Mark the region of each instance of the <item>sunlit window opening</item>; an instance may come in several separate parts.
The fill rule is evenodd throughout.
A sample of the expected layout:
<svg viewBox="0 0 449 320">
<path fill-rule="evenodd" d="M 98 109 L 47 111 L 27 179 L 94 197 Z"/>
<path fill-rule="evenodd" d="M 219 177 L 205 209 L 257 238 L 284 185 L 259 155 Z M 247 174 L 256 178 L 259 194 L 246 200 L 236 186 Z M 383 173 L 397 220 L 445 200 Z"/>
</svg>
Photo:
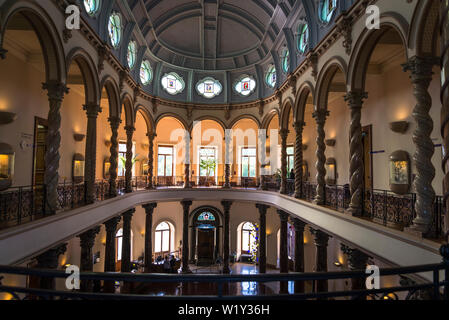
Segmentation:
<svg viewBox="0 0 449 320">
<path fill-rule="evenodd" d="M 152 80 L 153 76 L 153 72 L 149 61 L 147 60 L 145 60 L 142 64 L 140 70 L 140 79 L 142 84 L 144 85 L 148 85 Z"/>
<path fill-rule="evenodd" d="M 174 168 L 174 148 L 171 146 L 160 146 L 158 149 L 158 176 L 163 177 L 171 177 L 173 176 Z"/>
<path fill-rule="evenodd" d="M 321 21 L 325 23 L 329 23 L 330 22 L 337 7 L 337 0 L 321 0 L 320 4 L 319 13 L 319 17 Z"/>
<path fill-rule="evenodd" d="M 164 253 L 169 253 L 170 250 L 171 232 L 169 224 L 166 222 L 162 222 L 156 227 L 155 236 L 155 253 L 156 255 L 160 255 Z"/>
<path fill-rule="evenodd" d="M 282 58 L 282 68 L 285 73 L 287 73 L 290 69 L 290 54 L 288 49 L 284 49 L 282 53 L 281 60 Z"/>
<path fill-rule="evenodd" d="M 97 13 L 100 6 L 100 0 L 84 0 L 84 6 L 86 11 L 90 16 L 94 16 Z"/>
<path fill-rule="evenodd" d="M 242 254 L 251 254 L 253 249 L 254 251 L 257 247 L 257 232 L 256 227 L 253 223 L 248 222 L 243 225 L 242 230 Z"/>
<path fill-rule="evenodd" d="M 254 92 L 254 91 L 256 87 L 256 82 L 253 77 L 245 75 L 238 80 L 234 86 L 234 90 L 238 93 L 244 96 L 247 96 Z"/>
<path fill-rule="evenodd" d="M 118 176 L 120 177 L 124 177 L 126 172 L 126 163 L 127 143 L 125 142 L 119 142 L 119 150 L 118 172 Z M 136 152 L 136 146 L 134 141 L 133 143 L 132 154 L 133 154 L 132 158 L 133 164 L 132 175 L 135 176 L 135 172 Z"/>
<path fill-rule="evenodd" d="M 241 177 L 246 178 L 252 178 L 256 177 L 257 156 L 257 152 L 256 148 L 242 148 L 241 155 Z"/>
<path fill-rule="evenodd" d="M 209 77 L 199 81 L 196 87 L 198 94 L 206 98 L 210 99 L 220 95 L 222 91 L 223 87 L 219 81 Z"/>
<path fill-rule="evenodd" d="M 266 73 L 265 80 L 268 86 L 272 88 L 273 88 L 276 86 L 277 78 L 276 69 L 274 65 L 270 65 Z"/>
<path fill-rule="evenodd" d="M 129 68 L 132 69 L 134 68 L 136 62 L 137 52 L 137 45 L 135 41 L 130 41 L 130 43 L 128 45 L 127 60 Z"/>
<path fill-rule="evenodd" d="M 110 41 L 113 47 L 116 48 L 118 47 L 121 41 L 122 31 L 121 19 L 119 14 L 115 13 L 113 13 L 109 18 L 108 28 Z"/>
<path fill-rule="evenodd" d="M 309 28 L 307 24 L 303 24 L 299 26 L 298 31 L 298 49 L 301 53 L 305 53 L 308 47 L 309 39 Z"/>
<path fill-rule="evenodd" d="M 172 73 L 166 74 L 162 77 L 161 82 L 162 86 L 166 92 L 172 95 L 175 95 L 180 93 L 183 92 L 183 91 L 185 87 L 185 83 L 183 79 L 176 73 L 174 72 L 170 72 Z"/>
</svg>

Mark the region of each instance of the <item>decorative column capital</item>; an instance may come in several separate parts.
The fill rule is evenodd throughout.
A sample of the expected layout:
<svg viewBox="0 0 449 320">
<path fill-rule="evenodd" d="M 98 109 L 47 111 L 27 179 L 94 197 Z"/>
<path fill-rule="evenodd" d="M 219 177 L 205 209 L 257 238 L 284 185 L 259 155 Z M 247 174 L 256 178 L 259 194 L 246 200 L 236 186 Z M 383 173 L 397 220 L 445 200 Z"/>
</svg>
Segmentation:
<svg viewBox="0 0 449 320">
<path fill-rule="evenodd" d="M 104 224 L 106 228 L 106 232 L 109 233 L 113 233 L 116 231 L 117 227 L 121 220 L 121 217 L 119 216 L 117 216 L 105 222 Z"/>
<path fill-rule="evenodd" d="M 280 218 L 281 223 L 288 222 L 289 216 L 290 215 L 286 212 L 282 210 L 277 210 L 277 212 Z"/>
<path fill-rule="evenodd" d="M 96 235 L 97 236 L 100 232 L 100 226 L 98 226 L 85 232 L 78 236 L 80 239 L 80 244 L 81 248 L 85 248 L 89 249 L 92 248 L 95 242 Z"/>
<path fill-rule="evenodd" d="M 67 243 L 64 243 L 52 249 L 51 249 L 36 257 L 38 263 L 38 267 L 41 269 L 57 269 L 59 256 L 63 255 L 66 252 L 67 248 Z"/>
<path fill-rule="evenodd" d="M 126 133 L 128 136 L 132 136 L 136 130 L 134 126 L 125 126 L 125 128 L 124 128 L 126 132 Z"/>
<path fill-rule="evenodd" d="M 231 207 L 233 203 L 233 201 L 227 200 L 223 200 L 221 203 L 224 209 L 224 211 L 229 213 Z"/>
<path fill-rule="evenodd" d="M 136 210 L 137 209 L 133 208 L 129 210 L 128 210 L 122 214 L 124 220 L 130 220 L 133 216 Z"/>
<path fill-rule="evenodd" d="M 184 210 L 186 211 L 186 210 L 188 211 L 189 210 L 191 205 L 193 204 L 192 200 L 183 200 L 182 202 L 181 200 L 181 205 L 182 205 Z"/>
<path fill-rule="evenodd" d="M 361 90 L 355 90 L 347 93 L 344 97 L 345 100 L 348 104 L 351 109 L 360 108 L 362 107 L 363 103 L 364 100 L 368 98 L 368 93 Z"/>
<path fill-rule="evenodd" d="M 122 120 L 118 117 L 109 117 L 108 120 L 112 128 L 117 129 L 118 129 L 120 125 L 122 122 Z"/>
<path fill-rule="evenodd" d="M 296 232 L 304 232 L 307 224 L 301 220 L 297 218 L 293 218 L 293 224 Z"/>
<path fill-rule="evenodd" d="M 292 74 L 291 74 L 288 79 L 288 83 L 292 90 L 292 93 L 295 98 L 296 95 L 296 89 L 297 79 L 296 75 Z"/>
<path fill-rule="evenodd" d="M 256 208 L 258 209 L 260 214 L 262 215 L 266 215 L 267 214 L 267 210 L 271 207 L 270 206 L 263 204 L 256 204 Z"/>
<path fill-rule="evenodd" d="M 50 81 L 43 83 L 42 82 L 42 86 L 43 90 L 47 90 L 49 99 L 52 100 L 62 101 L 64 97 L 64 95 L 69 93 L 69 88 L 67 88 L 66 84 L 62 83 L 62 82 L 50 80 Z"/>
<path fill-rule="evenodd" d="M 286 140 L 288 138 L 288 134 L 291 132 L 289 130 L 284 128 L 285 129 L 280 129 L 279 132 L 280 135 L 283 140 Z"/>
<path fill-rule="evenodd" d="M 151 133 L 147 133 L 146 136 L 150 139 L 148 140 L 153 141 L 157 136 L 158 135 L 154 132 L 149 132 Z"/>
<path fill-rule="evenodd" d="M 294 121 L 293 126 L 294 128 L 297 133 L 302 132 L 304 128 L 305 125 L 306 127 L 306 123 L 304 121 L 300 120 L 295 122 Z"/>
<path fill-rule="evenodd" d="M 149 203 L 141 206 L 145 209 L 147 215 L 152 215 L 154 211 L 154 210 L 157 206 L 157 203 L 156 202 L 150 203 Z"/>
<path fill-rule="evenodd" d="M 328 245 L 328 241 L 330 237 L 329 235 L 320 230 L 311 228 L 310 229 L 311 234 L 314 236 L 315 245 L 318 247 L 327 247 Z"/>
<path fill-rule="evenodd" d="M 368 261 L 371 257 L 361 251 L 357 249 L 353 249 L 346 245 L 345 244 L 341 244 L 341 250 L 344 254 L 348 256 L 348 260 L 349 264 L 351 270 L 365 270 L 367 265 Z"/>
<path fill-rule="evenodd" d="M 88 118 L 97 118 L 99 113 L 103 112 L 102 111 L 102 109 L 99 104 L 93 103 L 88 103 L 90 104 L 83 105 L 83 110 L 87 112 L 86 113 Z"/>
<path fill-rule="evenodd" d="M 410 58 L 407 63 L 403 64 L 402 65 L 404 72 L 411 71 L 411 78 L 413 82 L 420 81 L 426 79 L 431 78 L 433 74 L 432 70 L 435 65 L 439 65 L 440 60 L 436 57 L 421 57 L 415 56 Z"/>
<path fill-rule="evenodd" d="M 320 123 L 324 123 L 326 119 L 329 115 L 329 111 L 325 109 L 318 109 L 314 111 L 312 115 L 314 119 L 315 119 L 318 124 Z"/>
</svg>

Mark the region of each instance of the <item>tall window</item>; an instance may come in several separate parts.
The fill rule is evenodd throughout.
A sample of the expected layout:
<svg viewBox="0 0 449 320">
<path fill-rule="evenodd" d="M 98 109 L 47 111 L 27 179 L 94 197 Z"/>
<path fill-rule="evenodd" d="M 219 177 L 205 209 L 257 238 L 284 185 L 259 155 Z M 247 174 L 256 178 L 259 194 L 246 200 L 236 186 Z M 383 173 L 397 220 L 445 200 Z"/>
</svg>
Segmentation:
<svg viewBox="0 0 449 320">
<path fill-rule="evenodd" d="M 281 57 L 282 61 L 282 68 L 285 73 L 287 73 L 289 71 L 290 67 L 290 56 L 289 51 L 288 49 L 284 49 L 284 50 Z"/>
<path fill-rule="evenodd" d="M 337 7 L 337 0 L 321 0 L 320 2 L 319 13 L 319 17 L 322 23 L 328 23 L 331 21 L 333 14 L 335 11 Z"/>
<path fill-rule="evenodd" d="M 288 175 L 291 171 L 291 170 L 295 168 L 294 161 L 295 157 L 294 152 L 294 147 L 288 147 L 287 150 L 287 163 Z"/>
<path fill-rule="evenodd" d="M 309 41 L 309 29 L 308 24 L 301 24 L 298 28 L 298 49 L 301 53 L 305 53 L 307 49 Z"/>
<path fill-rule="evenodd" d="M 169 224 L 166 222 L 162 222 L 156 227 L 155 236 L 155 252 L 156 254 L 169 253 L 171 244 L 170 242 L 171 236 L 171 232 Z"/>
<path fill-rule="evenodd" d="M 87 13 L 91 16 L 93 16 L 98 12 L 100 0 L 84 0 L 84 6 Z"/>
<path fill-rule="evenodd" d="M 270 65 L 268 69 L 266 74 L 265 79 L 266 82 L 269 87 L 274 88 L 276 84 L 277 80 L 276 69 L 274 65 Z"/>
<path fill-rule="evenodd" d="M 256 148 L 242 148 L 241 155 L 241 177 L 246 178 L 255 178 L 256 176 L 256 168 L 257 162 L 256 158 L 257 154 Z"/>
<path fill-rule="evenodd" d="M 128 65 L 130 69 L 133 69 L 135 65 L 137 54 L 137 45 L 135 41 L 130 41 L 130 43 L 128 45 L 127 59 Z"/>
<path fill-rule="evenodd" d="M 207 176 L 211 177 L 215 177 L 215 170 L 217 161 L 216 160 L 216 148 L 201 147 L 199 151 L 200 175 L 201 177 L 205 177 Z M 200 165 L 203 163 L 207 163 L 210 165 L 206 168 Z M 213 166 L 213 163 L 215 163 L 215 166 Z"/>
<path fill-rule="evenodd" d="M 121 261 L 122 259 L 122 253 L 123 235 L 123 229 L 119 229 L 117 233 L 116 234 L 116 261 Z"/>
<path fill-rule="evenodd" d="M 119 142 L 119 151 L 118 172 L 118 176 L 120 177 L 124 177 L 126 172 L 126 163 L 127 143 L 125 142 Z M 133 162 L 132 175 L 135 176 L 135 151 L 136 145 L 135 147 L 135 142 L 133 142 L 132 155 L 133 153 Z"/>
<path fill-rule="evenodd" d="M 122 34 L 122 28 L 120 15 L 117 13 L 113 13 L 109 18 L 108 28 L 110 41 L 114 48 L 118 47 L 120 43 Z"/>
<path fill-rule="evenodd" d="M 151 81 L 153 76 L 153 72 L 149 61 L 147 60 L 146 60 L 142 63 L 140 71 L 140 79 L 142 84 L 144 85 L 148 85 Z"/>
<path fill-rule="evenodd" d="M 254 92 L 256 88 L 256 83 L 255 79 L 251 76 L 247 75 L 243 75 L 239 78 L 238 78 L 234 85 L 234 90 L 239 94 L 243 96 L 248 96 Z"/>
<path fill-rule="evenodd" d="M 257 250 L 257 234 L 255 225 L 249 222 L 248 222 L 243 225 L 242 230 L 242 247 L 241 245 L 242 250 L 241 254 L 251 254 L 253 250 Z"/>
<path fill-rule="evenodd" d="M 158 176 L 163 177 L 173 177 L 174 167 L 174 148 L 171 146 L 159 146 L 158 151 Z"/>
</svg>

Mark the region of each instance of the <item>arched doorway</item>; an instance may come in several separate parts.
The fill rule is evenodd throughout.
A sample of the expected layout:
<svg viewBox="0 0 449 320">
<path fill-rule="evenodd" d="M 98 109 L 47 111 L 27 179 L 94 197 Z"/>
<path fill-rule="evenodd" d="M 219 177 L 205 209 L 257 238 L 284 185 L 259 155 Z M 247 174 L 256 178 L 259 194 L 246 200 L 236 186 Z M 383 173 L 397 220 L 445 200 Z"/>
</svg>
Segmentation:
<svg viewBox="0 0 449 320">
<path fill-rule="evenodd" d="M 192 217 L 192 236 L 191 251 L 193 256 L 190 258 L 198 265 L 209 265 L 214 264 L 220 253 L 220 238 L 221 218 L 222 214 L 219 210 L 213 207 L 200 207 L 193 211 L 191 215 Z"/>
<path fill-rule="evenodd" d="M 240 224 L 237 229 L 237 260 L 241 262 L 252 263 L 256 263 L 258 258 L 259 236 L 259 227 L 257 224 L 247 221 Z"/>
</svg>

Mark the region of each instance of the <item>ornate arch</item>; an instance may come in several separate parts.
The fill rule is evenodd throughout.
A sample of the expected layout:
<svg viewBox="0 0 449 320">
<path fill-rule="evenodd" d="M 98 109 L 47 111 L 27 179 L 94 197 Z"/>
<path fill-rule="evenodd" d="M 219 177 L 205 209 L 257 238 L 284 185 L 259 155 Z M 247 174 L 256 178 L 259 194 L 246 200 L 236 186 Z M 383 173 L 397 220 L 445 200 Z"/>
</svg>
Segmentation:
<svg viewBox="0 0 449 320">
<path fill-rule="evenodd" d="M 183 129 L 188 130 L 190 130 L 190 127 L 184 119 L 178 115 L 174 113 L 164 113 L 160 115 L 159 115 L 156 120 L 155 123 L 155 129 L 157 129 L 157 127 L 160 121 L 165 118 L 171 118 L 169 117 L 176 119 L 183 127 Z"/>
<path fill-rule="evenodd" d="M 333 57 L 324 65 L 318 77 L 317 84 L 316 94 L 314 98 L 314 103 L 317 109 L 327 109 L 328 95 L 332 81 L 335 75 L 338 71 L 342 72 L 346 80 L 347 70 L 347 66 L 345 61 L 340 57 Z"/>
<path fill-rule="evenodd" d="M 302 84 L 297 93 L 297 95 L 295 99 L 296 104 L 294 108 L 294 121 L 296 122 L 300 121 L 304 121 L 305 112 L 307 101 L 310 94 L 314 100 L 315 93 L 314 89 L 313 84 L 308 81 L 307 81 Z"/>
<path fill-rule="evenodd" d="M 221 120 L 220 119 L 213 116 L 203 116 L 198 118 L 197 118 L 193 121 L 192 126 L 192 131 L 195 122 L 208 120 L 216 122 L 221 126 L 223 130 L 223 133 L 224 135 L 227 128 L 226 124 Z"/>
<path fill-rule="evenodd" d="M 146 123 L 147 128 L 147 132 L 148 134 L 155 133 L 156 129 L 154 122 L 154 121 L 151 116 L 147 109 L 143 106 L 142 105 L 138 105 L 135 110 L 134 119 L 137 119 L 137 114 L 140 113 L 144 119 Z"/>
<path fill-rule="evenodd" d="M 407 45 L 406 44 L 408 24 L 403 17 L 396 13 L 386 13 L 381 16 L 380 25 L 380 29 L 376 30 L 377 29 L 370 30 L 365 28 L 364 30 L 357 40 L 350 61 L 348 72 L 348 78 L 347 80 L 348 90 L 360 90 L 364 91 L 365 89 L 366 74 L 371 56 L 377 45 L 379 40 L 384 34 L 392 29 L 396 31 L 401 38 L 406 52 Z"/>
<path fill-rule="evenodd" d="M 289 97 L 288 98 L 284 100 L 284 102 L 281 113 L 280 118 L 280 128 L 283 129 L 288 129 L 288 124 L 290 113 L 290 112 L 294 112 L 293 109 L 294 104 L 293 100 Z"/>
<path fill-rule="evenodd" d="M 192 210 L 189 216 L 189 218 L 191 226 L 194 226 L 194 224 L 198 216 L 202 213 L 208 211 L 212 213 L 217 219 L 218 217 L 218 226 L 221 226 L 223 221 L 223 215 L 222 211 L 215 207 L 211 206 L 201 206 Z"/>
<path fill-rule="evenodd" d="M 261 129 L 269 130 L 268 129 L 268 127 L 272 120 L 276 115 L 280 118 L 280 113 L 278 109 L 277 108 L 273 108 L 275 109 L 270 110 L 268 114 L 267 113 L 263 119 Z"/>
<path fill-rule="evenodd" d="M 122 97 L 121 101 L 124 109 L 125 115 L 126 126 L 134 126 L 135 124 L 133 101 L 132 97 L 127 93 L 125 93 Z"/>
<path fill-rule="evenodd" d="M 112 76 L 107 75 L 101 80 L 100 85 L 100 94 L 102 91 L 104 87 L 108 96 L 109 104 L 109 116 L 112 117 L 119 117 L 121 112 L 121 105 L 120 101 L 121 99 L 119 95 L 119 90 L 118 86 L 116 82 Z"/>
<path fill-rule="evenodd" d="M 256 119 L 258 118 L 254 116 L 249 114 L 243 114 L 233 119 L 231 123 L 229 124 L 229 128 L 231 129 L 241 120 L 247 119 L 251 120 L 255 122 L 259 130 L 261 127 L 261 125 L 259 119 Z"/>
<path fill-rule="evenodd" d="M 408 47 L 415 50 L 417 56 L 440 56 L 440 54 L 437 50 L 437 45 L 439 30 L 438 32 L 439 22 L 439 1 L 419 0 L 414 13 L 410 26 L 407 41 Z"/>
<path fill-rule="evenodd" d="M 37 2 L 11 0 L 7 0 L 2 6 L 2 10 L 0 14 L 0 49 L 3 48 L 4 35 L 7 29 L 8 24 L 11 18 L 17 14 L 22 14 L 29 22 L 32 26 L 39 40 L 43 53 L 45 64 L 45 68 L 46 82 L 60 82 L 66 84 L 66 74 L 67 76 L 64 50 L 58 30 L 54 24 L 53 20 Z"/>
<path fill-rule="evenodd" d="M 85 96 L 86 104 L 92 103 L 97 104 L 100 102 L 101 98 L 100 83 L 99 85 L 98 72 L 96 66 L 89 54 L 82 48 L 76 47 L 71 50 L 67 56 L 66 65 L 66 69 L 68 73 L 72 63 L 76 63 L 80 69 L 83 79 L 85 91 Z"/>
</svg>

